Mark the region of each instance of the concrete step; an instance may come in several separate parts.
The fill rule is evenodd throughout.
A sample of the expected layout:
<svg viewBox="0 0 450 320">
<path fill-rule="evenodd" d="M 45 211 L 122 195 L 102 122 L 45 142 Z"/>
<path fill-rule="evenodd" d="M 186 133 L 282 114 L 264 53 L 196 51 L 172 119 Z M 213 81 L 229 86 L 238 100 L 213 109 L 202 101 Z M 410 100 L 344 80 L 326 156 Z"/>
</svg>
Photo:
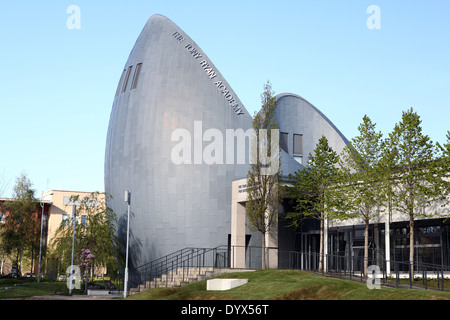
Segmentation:
<svg viewBox="0 0 450 320">
<path fill-rule="evenodd" d="M 178 268 L 175 270 L 169 272 L 169 276 L 171 274 L 180 274 L 178 275 L 187 274 L 192 274 L 196 275 L 199 274 L 201 275 L 207 273 L 205 272 L 209 272 L 214 271 L 214 268 L 210 267 L 206 267 L 204 268 Z"/>
<path fill-rule="evenodd" d="M 130 289 L 130 294 L 134 293 L 139 292 L 153 288 L 164 287 L 179 287 L 191 283 L 199 281 L 208 279 L 218 275 L 226 273 L 243 271 L 247 271 L 249 270 L 222 268 L 205 267 L 203 268 L 179 268 L 161 276 L 157 278 L 152 281 L 148 281 L 144 284 L 139 285 L 138 288 L 134 288 Z"/>
<path fill-rule="evenodd" d="M 130 296 L 132 294 L 133 294 L 141 292 L 140 289 L 141 288 L 130 288 L 129 291 Z"/>
<path fill-rule="evenodd" d="M 199 281 L 199 278 L 190 276 L 191 277 L 184 277 L 184 279 L 181 277 L 175 277 L 172 279 L 163 279 L 159 278 L 152 280 L 154 281 L 149 281 L 144 285 L 140 285 L 140 289 L 146 289 L 158 287 L 178 287 L 182 285 L 184 283 L 190 283 L 194 282 Z"/>
</svg>

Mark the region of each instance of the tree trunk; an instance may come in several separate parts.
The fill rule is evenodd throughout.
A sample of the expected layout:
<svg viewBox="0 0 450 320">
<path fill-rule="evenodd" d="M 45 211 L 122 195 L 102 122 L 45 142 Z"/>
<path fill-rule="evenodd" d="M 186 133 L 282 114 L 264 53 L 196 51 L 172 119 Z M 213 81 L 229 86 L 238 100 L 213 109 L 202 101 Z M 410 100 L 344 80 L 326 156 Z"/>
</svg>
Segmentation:
<svg viewBox="0 0 450 320">
<path fill-rule="evenodd" d="M 266 253 L 265 246 L 266 248 L 265 241 L 265 234 L 266 233 L 262 232 L 262 268 L 263 270 L 266 269 Z"/>
<path fill-rule="evenodd" d="M 21 263 L 22 261 L 22 248 L 21 246 L 18 250 L 17 257 L 17 270 L 19 273 L 20 275 L 22 272 L 22 267 Z"/>
<path fill-rule="evenodd" d="M 16 270 L 20 271 L 20 248 L 18 248 L 17 251 L 16 260 L 15 264 Z"/>
<path fill-rule="evenodd" d="M 410 233 L 409 231 L 410 239 L 410 246 L 409 259 L 410 267 L 412 272 L 415 270 L 413 269 L 414 263 L 414 215 L 412 214 L 410 214 Z"/>
<path fill-rule="evenodd" d="M 368 244 L 369 226 L 369 222 L 367 219 L 365 222 L 365 230 L 364 249 L 364 273 L 365 277 L 367 277 L 368 261 Z"/>
<path fill-rule="evenodd" d="M 34 249 L 32 246 L 31 253 L 31 260 L 30 273 L 33 273 L 34 259 Z"/>
<path fill-rule="evenodd" d="M 324 235 L 324 219 L 321 219 L 320 222 L 320 239 L 319 244 L 320 242 L 319 249 L 319 272 L 322 272 L 323 268 L 323 247 L 324 243 L 323 239 Z"/>
</svg>

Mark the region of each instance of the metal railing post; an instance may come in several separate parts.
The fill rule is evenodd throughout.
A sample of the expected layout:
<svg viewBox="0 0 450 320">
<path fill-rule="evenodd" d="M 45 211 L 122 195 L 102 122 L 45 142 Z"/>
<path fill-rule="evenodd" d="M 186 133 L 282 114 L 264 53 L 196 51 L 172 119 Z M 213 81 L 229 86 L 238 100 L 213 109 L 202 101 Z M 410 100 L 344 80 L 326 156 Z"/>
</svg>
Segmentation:
<svg viewBox="0 0 450 320">
<path fill-rule="evenodd" d="M 364 267 L 366 259 L 364 258 L 362 262 L 360 275 L 360 279 L 361 283 L 363 281 Z"/>
<path fill-rule="evenodd" d="M 427 289 L 427 269 L 425 265 L 423 272 L 423 284 L 425 288 L 426 291 Z"/>
<path fill-rule="evenodd" d="M 396 286 L 398 289 L 399 283 L 399 266 L 397 261 L 395 264 L 396 280 Z"/>
</svg>

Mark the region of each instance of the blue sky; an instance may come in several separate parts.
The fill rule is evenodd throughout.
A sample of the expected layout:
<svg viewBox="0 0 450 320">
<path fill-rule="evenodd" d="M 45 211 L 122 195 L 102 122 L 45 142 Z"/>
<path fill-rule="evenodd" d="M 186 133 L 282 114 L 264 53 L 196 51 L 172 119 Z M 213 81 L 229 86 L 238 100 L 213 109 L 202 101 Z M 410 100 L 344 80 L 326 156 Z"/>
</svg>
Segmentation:
<svg viewBox="0 0 450 320">
<path fill-rule="evenodd" d="M 1 196 L 10 196 L 16 176 L 26 172 L 38 194 L 49 189 L 103 191 L 104 153 L 108 123 L 114 95 L 122 69 L 139 34 L 149 17 L 154 14 L 163 14 L 173 21 L 201 47 L 227 80 L 251 114 L 260 108 L 260 95 L 264 83 L 269 79 L 276 93 L 290 92 L 300 95 L 317 107 L 350 139 L 355 136 L 363 116 L 367 114 L 386 136 L 400 119 L 403 111 L 412 107 L 420 114 L 424 131 L 434 141 L 444 142 L 446 133 L 450 128 L 450 2 L 445 0 L 339 0 L 293 1 L 235 0 L 220 1 L 114 1 L 70 0 L 12 1 L 0 0 L 0 76 L 0 126 L 1 130 L 0 175 L 6 185 Z M 71 15 L 65 11 L 71 4 L 80 8 L 80 29 L 67 29 L 66 22 Z M 380 29 L 369 29 L 366 22 L 371 17 L 366 8 L 376 4 L 380 10 Z"/>
</svg>

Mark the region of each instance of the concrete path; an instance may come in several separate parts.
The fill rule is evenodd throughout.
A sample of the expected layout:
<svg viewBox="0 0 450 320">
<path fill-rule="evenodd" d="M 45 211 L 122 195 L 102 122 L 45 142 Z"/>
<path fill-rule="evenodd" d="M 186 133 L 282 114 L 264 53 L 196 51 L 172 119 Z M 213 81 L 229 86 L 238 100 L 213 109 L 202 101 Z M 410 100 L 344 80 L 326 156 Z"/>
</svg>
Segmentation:
<svg viewBox="0 0 450 320">
<path fill-rule="evenodd" d="M 47 296 L 37 296 L 22 298 L 14 298 L 2 299 L 5 300 L 62 300 L 113 300 L 117 298 L 123 297 L 123 295 L 117 296 L 119 295 L 109 296 L 101 296 L 79 295 L 74 295 L 70 296 L 60 295 L 49 295 Z"/>
<path fill-rule="evenodd" d="M 24 298 L 27 300 L 111 300 L 118 297 L 119 296 L 98 296 L 78 295 L 69 296 L 57 295 L 52 295 L 48 296 L 36 296 L 28 298 Z"/>
</svg>

